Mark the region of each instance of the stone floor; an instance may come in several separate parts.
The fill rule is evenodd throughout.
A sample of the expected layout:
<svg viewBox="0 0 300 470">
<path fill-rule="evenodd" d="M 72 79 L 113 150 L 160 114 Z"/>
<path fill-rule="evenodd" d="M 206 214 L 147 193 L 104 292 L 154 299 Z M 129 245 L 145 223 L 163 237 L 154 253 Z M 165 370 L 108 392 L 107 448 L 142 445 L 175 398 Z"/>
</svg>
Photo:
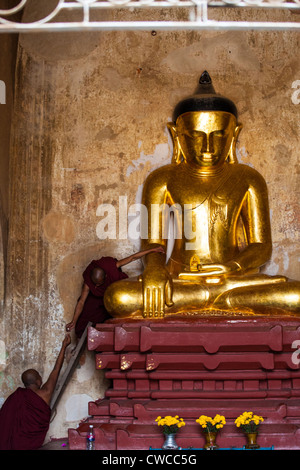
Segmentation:
<svg viewBox="0 0 300 470">
<path fill-rule="evenodd" d="M 65 439 L 54 439 L 47 443 L 42 446 L 39 450 L 48 450 L 46 451 L 53 450 L 55 451 L 60 450 L 69 450 L 68 438 L 63 438 Z"/>
</svg>

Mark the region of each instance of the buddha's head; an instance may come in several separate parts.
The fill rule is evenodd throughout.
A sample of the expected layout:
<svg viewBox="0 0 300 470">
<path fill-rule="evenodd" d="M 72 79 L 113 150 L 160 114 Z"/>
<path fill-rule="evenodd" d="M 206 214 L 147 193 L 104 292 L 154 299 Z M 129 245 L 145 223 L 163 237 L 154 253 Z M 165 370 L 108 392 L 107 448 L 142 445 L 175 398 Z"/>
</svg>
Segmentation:
<svg viewBox="0 0 300 470">
<path fill-rule="evenodd" d="M 172 134 L 175 146 L 176 159 L 179 161 L 181 155 L 185 161 L 196 168 L 211 169 L 220 168 L 228 157 L 231 163 L 236 162 L 235 152 L 235 145 L 241 126 L 237 124 L 237 110 L 233 102 L 227 98 L 215 93 L 210 76 L 206 71 L 201 76 L 198 87 L 194 95 L 186 98 L 178 103 L 174 110 L 173 117 L 173 123 L 168 126 Z"/>
</svg>

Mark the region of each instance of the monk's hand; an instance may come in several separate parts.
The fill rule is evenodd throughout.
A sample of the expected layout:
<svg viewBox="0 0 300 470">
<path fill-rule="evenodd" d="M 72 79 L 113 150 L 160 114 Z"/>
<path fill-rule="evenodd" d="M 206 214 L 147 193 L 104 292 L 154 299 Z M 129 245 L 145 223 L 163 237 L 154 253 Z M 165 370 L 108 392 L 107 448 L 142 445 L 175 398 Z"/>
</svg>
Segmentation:
<svg viewBox="0 0 300 470">
<path fill-rule="evenodd" d="M 161 244 L 160 246 L 155 247 L 150 250 L 153 252 L 164 253 L 165 255 L 166 251 L 165 246 L 164 248 Z"/>
<path fill-rule="evenodd" d="M 172 306 L 173 304 L 172 298 L 173 292 L 172 278 L 165 267 L 148 268 L 148 266 L 140 278 L 143 284 L 143 318 L 162 317 L 165 315 L 165 305 Z"/>
<path fill-rule="evenodd" d="M 76 322 L 72 321 L 66 325 L 66 331 L 69 332 L 75 327 L 75 323 Z"/>
</svg>

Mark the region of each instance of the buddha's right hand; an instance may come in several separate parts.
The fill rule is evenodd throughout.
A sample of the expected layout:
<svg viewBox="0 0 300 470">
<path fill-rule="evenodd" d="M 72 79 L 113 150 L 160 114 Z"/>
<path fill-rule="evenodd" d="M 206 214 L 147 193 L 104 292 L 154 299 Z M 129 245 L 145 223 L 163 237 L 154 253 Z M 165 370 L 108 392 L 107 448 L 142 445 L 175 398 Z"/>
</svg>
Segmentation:
<svg viewBox="0 0 300 470">
<path fill-rule="evenodd" d="M 143 284 L 143 318 L 159 317 L 163 317 L 165 313 L 165 305 L 169 306 L 173 305 L 172 297 L 173 291 L 172 279 L 166 268 L 160 266 L 155 268 L 151 267 L 146 268 L 144 272 L 140 277 L 140 280 Z"/>
</svg>

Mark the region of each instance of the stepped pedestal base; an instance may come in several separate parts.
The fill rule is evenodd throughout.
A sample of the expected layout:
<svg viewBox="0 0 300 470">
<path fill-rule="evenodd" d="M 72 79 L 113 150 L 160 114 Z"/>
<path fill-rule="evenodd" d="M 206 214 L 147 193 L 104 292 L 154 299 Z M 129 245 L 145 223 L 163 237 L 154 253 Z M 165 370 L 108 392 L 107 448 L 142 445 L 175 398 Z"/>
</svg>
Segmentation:
<svg viewBox="0 0 300 470">
<path fill-rule="evenodd" d="M 193 317 L 188 320 L 175 317 L 156 321 L 125 321 L 111 320 L 88 330 L 88 349 L 95 351 L 96 368 L 105 370 L 106 377 L 111 380 L 111 386 L 106 392 L 104 399 L 89 403 L 89 418 L 76 429 L 69 429 L 69 449 L 85 449 L 85 441 L 89 423 L 94 425 L 96 438 L 95 449 L 116 450 L 161 448 L 164 438 L 159 427 L 155 423 L 156 416 L 179 415 L 187 423 L 176 436 L 176 442 L 183 448 L 203 448 L 205 442 L 200 426 L 194 421 L 202 414 L 213 416 L 218 413 L 225 415 L 227 423 L 216 438 L 220 448 L 243 447 L 246 443 L 245 436 L 234 425 L 235 419 L 245 411 L 251 411 L 264 417 L 264 422 L 260 428 L 258 443 L 261 447 L 280 449 L 300 449 L 300 372 L 298 357 L 293 341 L 300 340 L 300 321 L 294 317 L 262 317 L 240 318 L 236 317 L 230 318 L 219 317 L 207 318 Z"/>
</svg>

